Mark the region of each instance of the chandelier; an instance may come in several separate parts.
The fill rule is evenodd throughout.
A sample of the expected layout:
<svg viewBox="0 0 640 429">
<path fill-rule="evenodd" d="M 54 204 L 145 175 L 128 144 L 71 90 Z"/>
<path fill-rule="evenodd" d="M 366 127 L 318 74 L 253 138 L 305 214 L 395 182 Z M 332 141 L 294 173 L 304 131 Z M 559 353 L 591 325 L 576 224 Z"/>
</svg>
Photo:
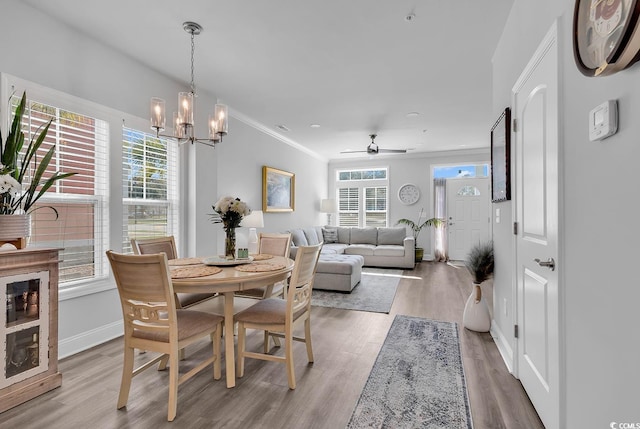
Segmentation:
<svg viewBox="0 0 640 429">
<path fill-rule="evenodd" d="M 209 115 L 208 125 L 209 129 L 209 138 L 197 138 L 194 134 L 194 113 L 196 93 L 194 79 L 194 70 L 195 36 L 201 34 L 202 28 L 198 23 L 188 21 L 183 23 L 183 28 L 191 37 L 191 75 L 190 92 L 178 92 L 178 111 L 173 113 L 173 122 L 174 136 L 160 134 L 166 125 L 165 102 L 162 98 L 152 97 L 150 102 L 151 128 L 156 130 L 156 137 L 175 138 L 180 144 L 188 142 L 198 142 L 213 147 L 217 143 L 222 141 L 222 137 L 228 133 L 228 109 L 226 105 L 216 103 L 213 113 Z"/>
</svg>

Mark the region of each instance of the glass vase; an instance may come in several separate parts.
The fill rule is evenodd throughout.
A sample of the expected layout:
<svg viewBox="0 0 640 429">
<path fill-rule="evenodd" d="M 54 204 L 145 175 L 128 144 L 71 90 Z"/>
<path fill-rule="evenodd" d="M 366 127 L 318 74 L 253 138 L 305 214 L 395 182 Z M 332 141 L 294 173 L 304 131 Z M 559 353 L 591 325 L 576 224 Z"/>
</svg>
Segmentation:
<svg viewBox="0 0 640 429">
<path fill-rule="evenodd" d="M 225 240 L 225 259 L 230 260 L 235 259 L 236 243 L 236 237 L 235 228 L 225 228 L 226 235 Z"/>
</svg>

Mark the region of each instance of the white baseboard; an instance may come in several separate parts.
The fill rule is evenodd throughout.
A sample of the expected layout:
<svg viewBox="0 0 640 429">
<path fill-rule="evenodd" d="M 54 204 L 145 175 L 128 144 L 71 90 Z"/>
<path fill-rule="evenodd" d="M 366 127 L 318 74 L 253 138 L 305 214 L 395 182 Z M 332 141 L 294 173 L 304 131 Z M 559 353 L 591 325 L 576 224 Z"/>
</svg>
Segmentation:
<svg viewBox="0 0 640 429">
<path fill-rule="evenodd" d="M 509 372 L 509 373 L 513 374 L 513 350 L 511 347 L 509 342 L 503 333 L 499 328 L 495 320 L 492 320 L 490 332 L 498 349 Z"/>
<path fill-rule="evenodd" d="M 59 358 L 61 359 L 91 348 L 123 335 L 124 330 L 122 321 L 117 321 L 83 333 L 59 341 L 58 347 L 59 349 Z"/>
</svg>

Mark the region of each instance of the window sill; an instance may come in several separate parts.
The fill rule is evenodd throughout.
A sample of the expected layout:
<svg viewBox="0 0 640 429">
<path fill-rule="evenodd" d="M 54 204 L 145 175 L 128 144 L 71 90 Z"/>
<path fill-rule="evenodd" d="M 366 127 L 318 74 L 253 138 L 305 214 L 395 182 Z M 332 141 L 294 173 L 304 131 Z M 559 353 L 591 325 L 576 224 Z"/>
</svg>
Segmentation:
<svg viewBox="0 0 640 429">
<path fill-rule="evenodd" d="M 115 284 L 108 278 L 104 278 L 100 279 L 96 279 L 88 281 L 82 281 L 60 288 L 59 293 L 59 301 L 61 301 L 78 298 L 84 296 L 102 292 L 116 288 Z"/>
</svg>

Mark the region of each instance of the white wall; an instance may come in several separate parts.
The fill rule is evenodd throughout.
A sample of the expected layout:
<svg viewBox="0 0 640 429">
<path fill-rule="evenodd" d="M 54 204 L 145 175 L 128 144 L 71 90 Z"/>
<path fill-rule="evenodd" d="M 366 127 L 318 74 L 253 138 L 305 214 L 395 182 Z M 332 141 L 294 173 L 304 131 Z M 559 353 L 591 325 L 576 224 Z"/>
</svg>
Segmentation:
<svg viewBox="0 0 640 429">
<path fill-rule="evenodd" d="M 561 312 L 564 357 L 562 381 L 565 387 L 565 420 L 560 427 L 609 427 L 611 422 L 640 422 L 638 387 L 640 383 L 638 325 L 638 304 L 640 297 L 636 269 L 640 231 L 636 223 L 637 162 L 640 157 L 638 138 L 640 134 L 640 64 L 610 77 L 586 78 L 575 67 L 572 49 L 572 19 L 575 1 L 540 0 L 536 2 L 516 1 L 494 57 L 493 90 L 493 108 L 495 116 L 511 102 L 511 88 L 554 20 L 559 16 L 561 160 L 561 254 L 557 260 L 564 275 L 560 280 Z M 590 109 L 608 99 L 618 99 L 620 116 L 618 134 L 602 142 L 588 142 L 587 116 Z M 504 268 L 511 265 L 512 237 L 506 224 L 497 229 L 494 223 L 494 238 L 496 247 L 496 275 L 494 282 L 496 305 L 505 297 L 511 302 L 511 271 Z M 513 320 L 497 319 L 501 329 L 511 337 Z"/>
<path fill-rule="evenodd" d="M 149 97 L 158 96 L 167 99 L 168 106 L 186 86 L 170 79 L 115 51 L 61 25 L 18 1 L 11 0 L 11 7 L 3 7 L 0 18 L 0 71 L 57 90 L 142 118 L 148 117 Z M 211 224 L 207 215 L 220 193 L 234 192 L 257 208 L 261 203 L 261 163 L 296 173 L 296 212 L 289 214 L 266 214 L 264 231 L 286 230 L 291 224 L 317 224 L 320 218 L 318 201 L 325 196 L 327 179 L 327 162 L 307 155 L 232 118 L 230 122 L 230 131 L 218 148 L 186 144 L 181 147 L 182 176 L 180 180 L 182 225 L 180 253 L 186 256 L 213 254 L 222 249 L 220 226 Z M 59 319 L 60 357 L 66 356 L 122 334 L 121 311 L 116 289 L 111 281 L 106 290 L 88 295 L 61 292 Z M 121 245 L 120 204 L 110 207 L 111 228 L 109 249 L 119 250 Z M 117 160 L 110 165 L 111 198 L 120 198 L 121 164 Z M 198 106 L 212 106 L 217 99 L 213 94 L 199 93 Z M 195 122 L 203 125 L 207 122 L 206 108 L 201 108 Z M 118 154 L 118 139 L 116 134 L 109 152 Z M 0 108 L 4 108 L 6 102 L 0 102 Z"/>
<path fill-rule="evenodd" d="M 419 153 L 408 156 L 381 156 L 375 157 L 369 156 L 363 159 L 353 160 L 333 160 L 329 162 L 328 192 L 330 197 L 335 197 L 336 179 L 336 170 L 350 168 L 364 168 L 387 167 L 389 171 L 389 226 L 395 226 L 398 219 L 405 218 L 417 221 L 420 209 L 424 207 L 427 218 L 434 217 L 433 200 L 433 183 L 432 170 L 434 166 L 445 165 L 457 165 L 469 163 L 490 163 L 489 142 L 489 135 L 487 131 L 487 150 L 474 150 L 431 153 Z M 420 198 L 417 203 L 409 206 L 403 204 L 398 200 L 397 195 L 399 187 L 407 183 L 412 183 L 418 186 L 420 190 Z M 433 227 L 428 230 L 423 230 L 419 236 L 417 246 L 424 248 L 424 259 L 433 259 Z M 490 129 L 491 124 L 487 124 L 487 130 Z"/>
</svg>

